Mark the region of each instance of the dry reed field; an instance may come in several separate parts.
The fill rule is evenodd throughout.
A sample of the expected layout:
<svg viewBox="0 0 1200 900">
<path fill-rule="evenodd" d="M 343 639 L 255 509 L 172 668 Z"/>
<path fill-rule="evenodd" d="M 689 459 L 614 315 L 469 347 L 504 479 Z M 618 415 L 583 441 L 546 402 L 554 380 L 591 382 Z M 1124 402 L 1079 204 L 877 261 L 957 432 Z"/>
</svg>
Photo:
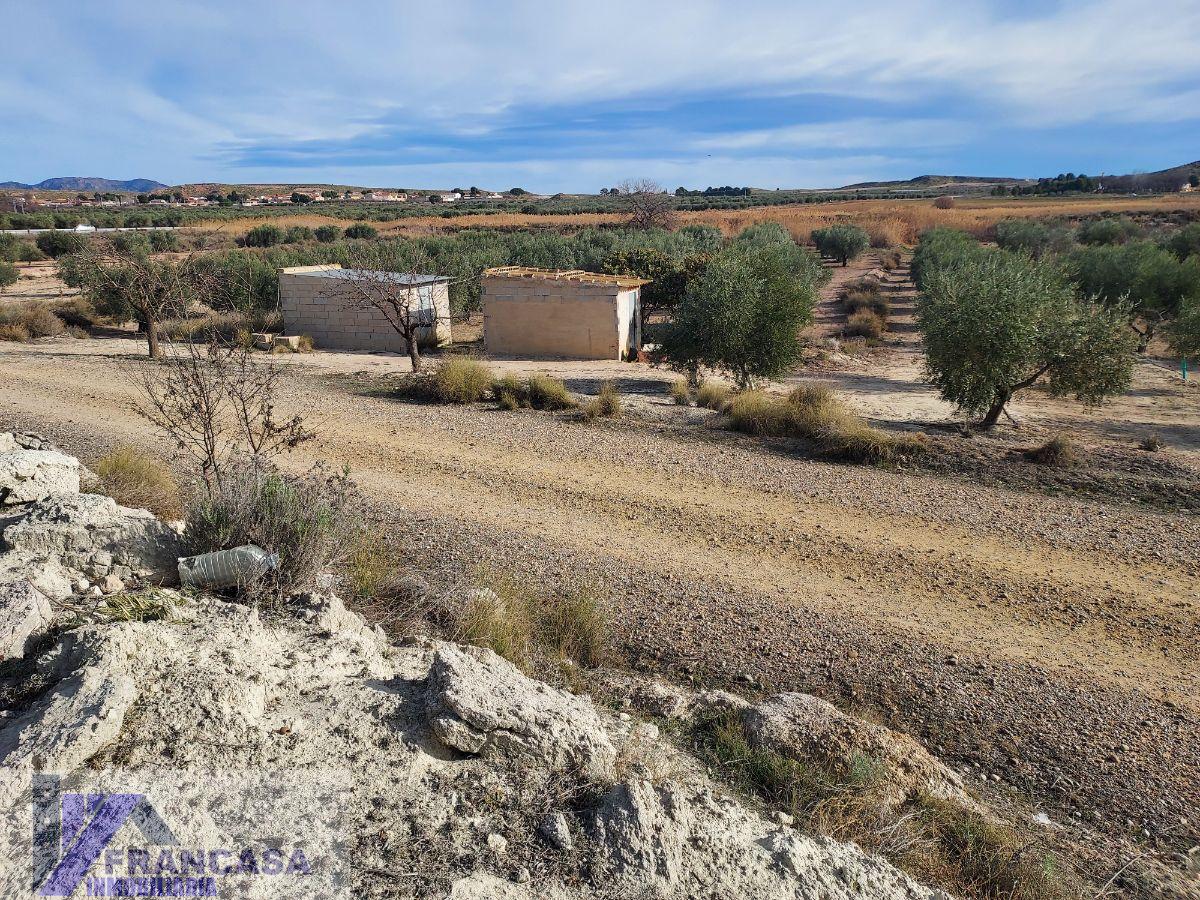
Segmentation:
<svg viewBox="0 0 1200 900">
<path fill-rule="evenodd" d="M 1149 215 L 1179 212 L 1200 216 L 1200 193 L 1141 197 L 999 198 L 960 199 L 952 209 L 937 209 L 931 199 L 859 200 L 680 213 L 680 224 L 710 224 L 731 235 L 756 222 L 779 221 L 801 242 L 808 242 L 812 230 L 832 224 L 847 223 L 859 225 L 870 234 L 874 247 L 914 244 L 922 231 L 935 226 L 955 227 L 987 240 L 995 224 L 1005 218 L 1076 218 L 1103 213 Z M 445 218 L 435 215 L 371 224 L 384 234 L 420 234 L 452 231 L 465 228 L 539 228 L 570 229 L 620 224 L 624 217 L 618 213 L 586 213 L 565 215 L 500 213 Z M 194 229 L 240 234 L 264 219 L 249 217 L 242 219 L 196 223 Z M 307 214 L 288 217 L 280 224 L 314 226 L 330 223 L 348 227 L 353 220 Z"/>
</svg>

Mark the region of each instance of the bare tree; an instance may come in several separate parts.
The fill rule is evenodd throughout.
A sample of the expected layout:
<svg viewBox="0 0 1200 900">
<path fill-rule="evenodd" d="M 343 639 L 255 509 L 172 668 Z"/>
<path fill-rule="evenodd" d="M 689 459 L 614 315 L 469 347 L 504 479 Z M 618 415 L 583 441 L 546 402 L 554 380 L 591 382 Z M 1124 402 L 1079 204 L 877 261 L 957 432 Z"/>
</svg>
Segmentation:
<svg viewBox="0 0 1200 900">
<path fill-rule="evenodd" d="M 421 341 L 431 336 L 436 337 L 439 323 L 448 320 L 448 311 L 439 310 L 434 283 L 429 278 L 435 265 L 420 248 L 411 244 L 370 244 L 355 247 L 346 254 L 347 267 L 353 274 L 332 283 L 325 293 L 327 297 L 339 299 L 351 308 L 370 309 L 382 316 L 404 342 L 414 372 L 420 371 L 423 365 L 420 348 Z"/>
<path fill-rule="evenodd" d="M 191 255 L 181 260 L 157 259 L 132 249 L 120 249 L 111 240 L 96 238 L 86 242 L 82 248 L 61 262 L 64 280 L 69 284 L 80 288 L 99 311 L 108 315 L 135 319 L 146 334 L 149 356 L 155 360 L 161 357 L 159 326 L 164 320 L 185 312 L 191 301 L 200 291 L 201 276 Z"/>
<path fill-rule="evenodd" d="M 210 497 L 221 489 L 224 469 L 230 458 L 248 456 L 259 461 L 281 454 L 314 437 L 299 414 L 283 419 L 277 418 L 275 401 L 281 369 L 270 362 L 257 360 L 246 346 L 213 342 L 206 345 L 192 342 L 171 345 L 161 362 L 144 364 L 134 378 L 143 400 L 140 412 L 192 459 Z"/>
<path fill-rule="evenodd" d="M 632 227 L 643 229 L 670 227 L 674 220 L 674 199 L 657 183 L 648 179 L 638 179 L 624 181 L 616 188 L 618 201 L 629 217 L 628 224 Z"/>
</svg>

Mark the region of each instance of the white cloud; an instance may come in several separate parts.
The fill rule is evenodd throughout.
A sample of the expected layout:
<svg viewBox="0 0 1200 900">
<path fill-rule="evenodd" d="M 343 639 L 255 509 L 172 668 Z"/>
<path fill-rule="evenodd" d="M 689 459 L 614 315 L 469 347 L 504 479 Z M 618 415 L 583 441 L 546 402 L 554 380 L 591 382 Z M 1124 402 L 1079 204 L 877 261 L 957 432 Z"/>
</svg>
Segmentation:
<svg viewBox="0 0 1200 900">
<path fill-rule="evenodd" d="M 681 145 L 662 151 L 711 150 L 737 157 L 737 172 L 755 170 L 746 155 L 774 156 L 815 147 L 844 150 L 940 148 L 970 139 L 975 127 L 1033 128 L 1074 123 L 1194 122 L 1200 119 L 1200 4 L 1194 0 L 1068 0 L 1044 15 L 1004 14 L 1006 0 L 876 0 L 814 7 L 789 0 L 722 2 L 715 0 L 522 0 L 504 5 L 466 0 L 424 5 L 313 0 L 199 0 L 150 5 L 140 0 L 114 0 L 70 9 L 53 2 L 13 4 L 7 12 L 4 72 L 0 74 L 0 117 L 19 126 L 0 135 L 0 177 L 25 177 L 117 166 L 167 180 L 246 177 L 234 169 L 212 172 L 216 149 L 371 137 L 398 120 L 430 133 L 482 133 L 529 110 L 604 102 L 635 104 L 649 97 L 712 92 L 812 92 L 921 109 L 917 121 L 896 121 L 861 110 L 843 120 L 697 137 L 681 134 Z M 972 104 L 978 127 L 958 120 Z M 937 106 L 953 101 L 955 122 Z"/>
</svg>

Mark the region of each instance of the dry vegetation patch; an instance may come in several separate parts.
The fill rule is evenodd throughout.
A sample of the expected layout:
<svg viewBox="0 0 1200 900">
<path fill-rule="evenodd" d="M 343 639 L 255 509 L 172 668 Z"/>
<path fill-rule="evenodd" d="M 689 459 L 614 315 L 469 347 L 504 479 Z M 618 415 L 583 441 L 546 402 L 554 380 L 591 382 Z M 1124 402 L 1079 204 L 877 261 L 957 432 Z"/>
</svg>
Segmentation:
<svg viewBox="0 0 1200 900">
<path fill-rule="evenodd" d="M 889 464 L 926 451 L 928 444 L 920 437 L 911 435 L 895 436 L 869 425 L 851 410 L 830 390 L 823 386 L 800 386 L 785 397 L 754 391 L 739 393 L 725 407 L 731 425 L 734 429 L 755 435 L 802 439 L 811 442 L 822 456 L 843 461 L 876 464 Z"/>
<path fill-rule="evenodd" d="M 170 470 L 162 461 L 135 449 L 122 447 L 96 461 L 94 469 L 101 482 L 103 491 L 123 506 L 148 510 L 160 519 L 177 520 L 182 514 L 182 501 L 180 488 Z"/>
</svg>

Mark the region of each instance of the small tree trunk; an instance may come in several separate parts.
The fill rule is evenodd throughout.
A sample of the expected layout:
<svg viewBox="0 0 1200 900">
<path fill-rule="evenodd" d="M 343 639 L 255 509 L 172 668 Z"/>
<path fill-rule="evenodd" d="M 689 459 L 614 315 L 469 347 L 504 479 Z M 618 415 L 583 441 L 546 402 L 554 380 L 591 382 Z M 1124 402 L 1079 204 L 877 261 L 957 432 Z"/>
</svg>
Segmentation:
<svg viewBox="0 0 1200 900">
<path fill-rule="evenodd" d="M 161 358 L 161 351 L 159 339 L 159 335 L 158 322 L 153 319 L 147 319 L 145 331 L 148 344 L 148 353 L 150 358 L 156 360 Z"/>
<path fill-rule="evenodd" d="M 422 366 L 422 361 L 419 347 L 415 331 L 406 339 L 406 343 L 413 373 L 421 370 Z"/>
<path fill-rule="evenodd" d="M 1002 414 L 1007 403 L 1011 397 L 1011 392 L 1006 391 L 999 395 L 993 404 L 979 424 L 981 428 L 989 429 L 995 425 Z"/>
</svg>

